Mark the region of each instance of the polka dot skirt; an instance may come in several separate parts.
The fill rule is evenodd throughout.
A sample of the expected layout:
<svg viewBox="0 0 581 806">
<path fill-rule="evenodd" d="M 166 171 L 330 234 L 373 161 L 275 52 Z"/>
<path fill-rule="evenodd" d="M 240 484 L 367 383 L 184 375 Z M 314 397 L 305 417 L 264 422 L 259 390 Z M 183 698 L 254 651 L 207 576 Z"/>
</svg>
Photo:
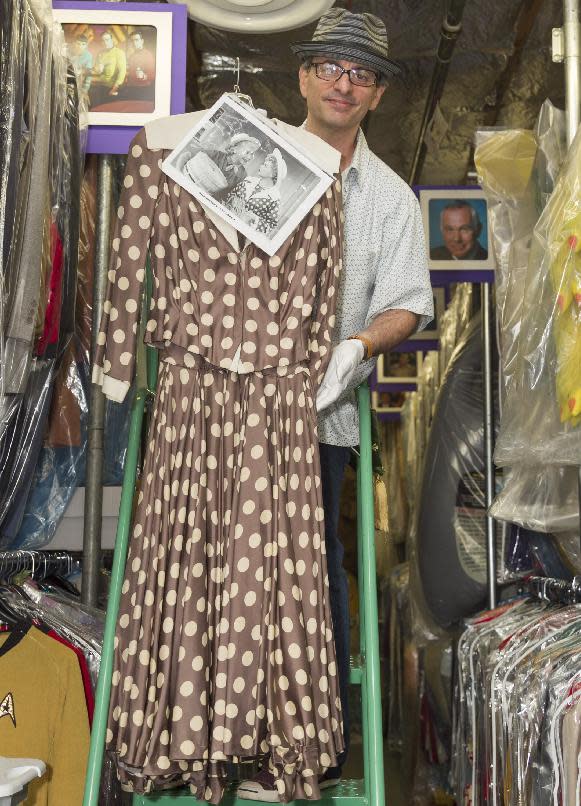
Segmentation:
<svg viewBox="0 0 581 806">
<path fill-rule="evenodd" d="M 328 361 L 341 242 L 341 191 L 337 182 L 272 260 L 251 245 L 241 254 L 233 251 L 186 192 L 174 185 L 158 169 L 163 152 L 148 151 L 143 133 L 136 137 L 128 163 L 96 361 L 101 377 L 122 385 L 132 380 L 139 289 L 146 252 L 151 250 L 155 287 L 146 338 L 161 349 L 160 372 L 119 611 L 107 747 L 117 754 L 120 779 L 125 789 L 142 792 L 188 783 L 195 797 L 218 804 L 225 786 L 227 763 L 269 754 L 281 800 L 320 798 L 316 777 L 335 762 L 344 745 L 326 566 L 323 515 L 314 397 Z M 239 346 L 241 363 L 234 372 L 231 366 Z"/>
</svg>

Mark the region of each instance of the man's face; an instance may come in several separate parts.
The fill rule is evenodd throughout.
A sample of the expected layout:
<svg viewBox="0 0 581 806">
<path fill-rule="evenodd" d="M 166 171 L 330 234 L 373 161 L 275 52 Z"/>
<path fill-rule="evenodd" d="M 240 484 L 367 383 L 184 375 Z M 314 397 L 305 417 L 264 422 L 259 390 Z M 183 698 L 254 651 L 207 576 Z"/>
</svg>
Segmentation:
<svg viewBox="0 0 581 806">
<path fill-rule="evenodd" d="M 256 149 L 255 145 L 247 141 L 242 141 L 242 142 L 232 145 L 229 150 L 230 159 L 234 163 L 241 163 L 239 164 L 247 163 L 252 157 Z"/>
<path fill-rule="evenodd" d="M 106 33 L 102 35 L 102 40 L 104 45 L 106 49 L 110 49 L 113 48 L 113 39 L 111 35 L 111 34 Z"/>
<path fill-rule="evenodd" d="M 131 38 L 133 46 L 135 50 L 141 50 L 143 47 L 144 43 L 143 38 L 139 35 L 133 35 Z"/>
<path fill-rule="evenodd" d="M 84 40 L 76 40 L 76 48 L 79 54 L 80 53 L 81 53 L 88 49 L 88 42 Z"/>
<path fill-rule="evenodd" d="M 473 248 L 476 241 L 476 233 L 472 221 L 471 211 L 468 207 L 444 210 L 442 221 L 442 233 L 445 245 L 454 258 L 464 258 Z"/>
<path fill-rule="evenodd" d="M 299 80 L 301 95 L 306 99 L 309 115 L 315 124 L 338 131 L 355 129 L 363 119 L 368 111 L 374 111 L 386 87 L 374 85 L 370 87 L 356 86 L 351 83 L 347 74 L 343 74 L 340 79 L 334 82 L 320 79 L 316 75 L 314 65 L 308 69 L 301 67 L 299 71 Z M 346 69 L 365 66 L 358 63 L 327 57 L 315 57 L 314 61 L 331 61 Z"/>
</svg>

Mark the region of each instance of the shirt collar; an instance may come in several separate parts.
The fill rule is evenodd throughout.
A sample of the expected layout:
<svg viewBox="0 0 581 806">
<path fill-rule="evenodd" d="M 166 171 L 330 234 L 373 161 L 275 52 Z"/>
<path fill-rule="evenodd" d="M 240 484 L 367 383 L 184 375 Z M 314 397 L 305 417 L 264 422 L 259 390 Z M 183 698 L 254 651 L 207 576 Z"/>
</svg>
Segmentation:
<svg viewBox="0 0 581 806">
<path fill-rule="evenodd" d="M 343 176 L 345 177 L 349 176 L 354 178 L 360 187 L 364 179 L 365 170 L 367 166 L 369 158 L 369 148 L 364 134 L 360 127 L 357 136 L 356 144 L 352 160 L 348 168 L 344 171 Z"/>
<path fill-rule="evenodd" d="M 355 148 L 351 163 L 342 173 L 343 179 L 352 176 L 359 185 L 363 182 L 365 170 L 368 164 L 370 152 L 365 136 L 361 128 L 359 128 L 357 135 Z M 301 128 L 306 128 L 306 120 L 301 124 Z"/>
</svg>

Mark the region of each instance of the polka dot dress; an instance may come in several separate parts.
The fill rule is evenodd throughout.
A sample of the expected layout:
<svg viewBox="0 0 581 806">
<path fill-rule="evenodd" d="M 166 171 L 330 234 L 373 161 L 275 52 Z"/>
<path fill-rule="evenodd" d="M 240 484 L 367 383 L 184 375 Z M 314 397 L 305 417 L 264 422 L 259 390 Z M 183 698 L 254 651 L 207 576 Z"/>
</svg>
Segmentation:
<svg viewBox="0 0 581 806">
<path fill-rule="evenodd" d="M 226 199 L 225 204 L 237 214 L 243 216 L 251 216 L 256 230 L 267 235 L 277 226 L 279 220 L 280 202 L 277 190 L 262 189 L 259 182 L 248 178 L 236 185 Z"/>
<path fill-rule="evenodd" d="M 335 762 L 343 747 L 339 691 L 329 604 L 314 397 L 329 359 L 336 289 L 341 267 L 342 217 L 340 184 L 336 181 L 272 259 L 251 244 L 238 253 L 214 226 L 194 199 L 159 170 L 166 152 L 147 149 L 144 131 L 133 140 L 119 209 L 94 376 L 112 397 L 120 396 L 132 379 L 138 304 L 146 254 L 150 252 L 155 283 L 145 340 L 160 348 L 160 372 L 119 611 L 107 746 L 117 754 L 120 779 L 126 789 L 142 792 L 188 783 L 195 797 L 218 804 L 225 786 L 227 763 L 269 754 L 281 800 L 320 798 L 316 777 Z"/>
</svg>

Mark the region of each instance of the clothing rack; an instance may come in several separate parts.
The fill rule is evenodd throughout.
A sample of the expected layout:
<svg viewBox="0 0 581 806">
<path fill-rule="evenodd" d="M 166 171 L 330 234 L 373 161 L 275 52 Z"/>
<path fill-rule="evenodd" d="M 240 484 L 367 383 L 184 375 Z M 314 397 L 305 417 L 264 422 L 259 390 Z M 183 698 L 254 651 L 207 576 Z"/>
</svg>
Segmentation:
<svg viewBox="0 0 581 806">
<path fill-rule="evenodd" d="M 532 576 L 526 582 L 526 589 L 534 597 L 544 601 L 560 604 L 574 604 L 581 603 L 581 576 L 576 576 L 570 581 L 548 577 Z"/>
<path fill-rule="evenodd" d="M 30 572 L 32 578 L 41 580 L 51 575 L 70 575 L 80 562 L 70 552 L 62 551 L 40 551 L 17 550 L 0 552 L 0 580 L 7 580 L 22 572 Z"/>
</svg>

